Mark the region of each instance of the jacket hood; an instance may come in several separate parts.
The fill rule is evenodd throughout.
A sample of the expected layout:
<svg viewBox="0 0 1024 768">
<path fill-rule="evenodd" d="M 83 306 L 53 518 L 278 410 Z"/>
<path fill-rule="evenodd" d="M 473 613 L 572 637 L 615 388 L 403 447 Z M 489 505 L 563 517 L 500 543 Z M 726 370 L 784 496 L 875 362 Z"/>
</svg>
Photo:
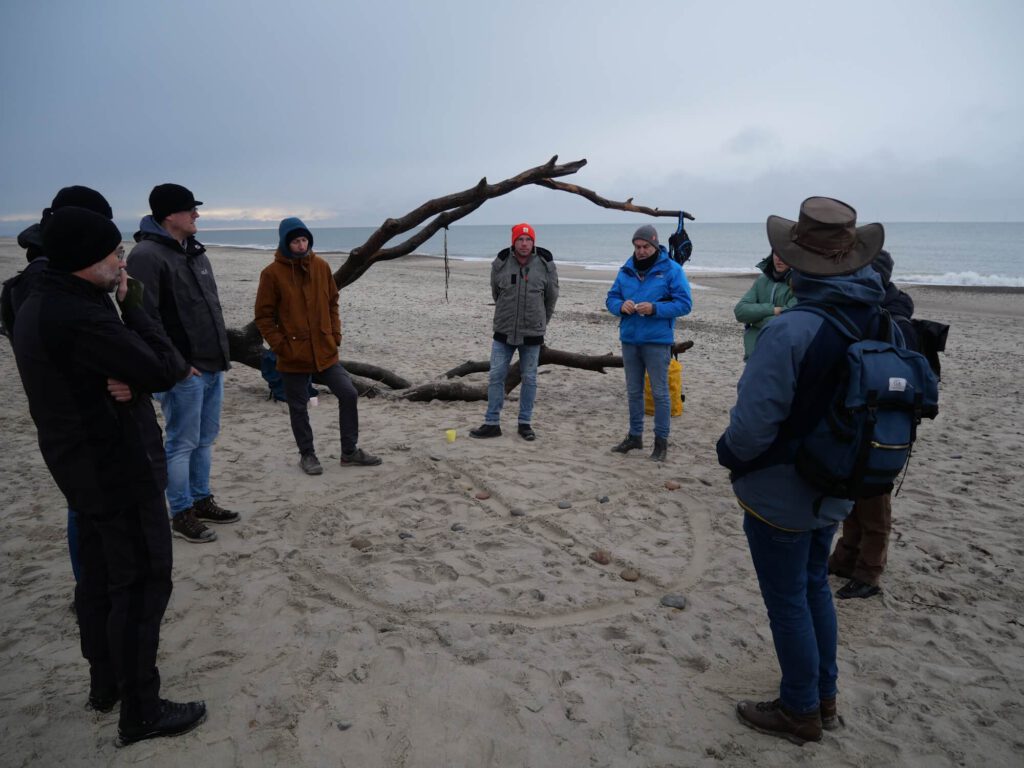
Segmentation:
<svg viewBox="0 0 1024 768">
<path fill-rule="evenodd" d="M 190 235 L 185 242 L 184 246 L 179 242 L 150 215 L 145 215 L 140 222 L 139 229 L 133 236 L 135 241 L 152 240 L 163 244 L 177 251 L 182 252 L 189 256 L 194 256 L 205 252 L 205 248 L 195 237 Z"/>
<path fill-rule="evenodd" d="M 280 222 L 279 227 L 279 243 L 278 248 L 280 252 L 286 256 L 293 258 L 288 247 L 288 236 L 296 231 L 300 231 L 307 236 L 309 243 L 309 249 L 311 252 L 313 245 L 313 235 L 299 217 L 287 217 Z"/>
<path fill-rule="evenodd" d="M 846 305 L 857 304 L 872 306 L 880 305 L 885 295 L 880 276 L 869 264 L 848 275 L 826 276 L 813 276 L 792 269 L 791 289 L 799 301 L 809 301 L 821 303 Z"/>
<path fill-rule="evenodd" d="M 781 274 L 776 271 L 773 259 L 771 253 L 756 265 L 757 269 L 763 273 L 767 277 L 774 282 L 780 282 L 788 278 L 791 269 Z"/>
</svg>

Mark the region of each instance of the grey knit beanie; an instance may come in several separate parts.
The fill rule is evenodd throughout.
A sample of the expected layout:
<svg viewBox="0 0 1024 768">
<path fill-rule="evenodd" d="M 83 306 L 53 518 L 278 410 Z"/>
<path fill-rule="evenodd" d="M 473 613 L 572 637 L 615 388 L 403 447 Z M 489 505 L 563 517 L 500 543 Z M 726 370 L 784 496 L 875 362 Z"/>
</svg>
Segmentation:
<svg viewBox="0 0 1024 768">
<path fill-rule="evenodd" d="M 641 240 L 651 244 L 656 250 L 659 245 L 658 235 L 654 225 L 643 225 L 636 230 L 632 238 L 632 241 Z"/>
</svg>

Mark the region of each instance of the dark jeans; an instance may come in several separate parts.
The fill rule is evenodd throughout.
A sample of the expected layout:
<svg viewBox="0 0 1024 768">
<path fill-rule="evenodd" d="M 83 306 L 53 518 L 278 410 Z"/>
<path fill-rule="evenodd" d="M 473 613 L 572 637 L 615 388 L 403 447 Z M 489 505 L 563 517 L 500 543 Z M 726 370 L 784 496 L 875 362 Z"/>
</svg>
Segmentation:
<svg viewBox="0 0 1024 768">
<path fill-rule="evenodd" d="M 891 527 L 891 494 L 885 494 L 857 500 L 850 514 L 843 523 L 841 536 L 829 563 L 831 570 L 848 578 L 852 578 L 877 587 L 886 564 L 888 544 Z"/>
<path fill-rule="evenodd" d="M 349 375 L 339 362 L 320 372 L 310 374 L 281 372 L 293 434 L 300 453 L 305 455 L 314 451 L 314 441 L 308 415 L 308 388 L 311 381 L 328 387 L 338 400 L 341 451 L 348 454 L 356 449 L 358 441 L 358 393 Z"/>
<path fill-rule="evenodd" d="M 786 531 L 767 524 L 748 513 L 744 517 L 744 528 L 763 599 L 767 608 L 774 644 L 782 675 L 779 696 L 785 708 L 800 715 L 817 711 L 821 699 L 835 698 L 837 687 L 837 621 L 827 577 L 827 562 L 836 525 L 807 531 Z"/>
<path fill-rule="evenodd" d="M 117 688 L 122 696 L 121 721 L 128 722 L 154 718 L 158 713 L 160 680 L 156 664 L 160 625 L 171 593 L 172 546 L 165 497 L 161 494 L 147 501 L 125 508 L 104 510 L 102 514 L 87 513 L 79 510 L 77 515 L 80 565 L 80 578 L 76 586 L 75 598 L 83 656 L 89 661 L 93 690 L 105 693 Z"/>
</svg>

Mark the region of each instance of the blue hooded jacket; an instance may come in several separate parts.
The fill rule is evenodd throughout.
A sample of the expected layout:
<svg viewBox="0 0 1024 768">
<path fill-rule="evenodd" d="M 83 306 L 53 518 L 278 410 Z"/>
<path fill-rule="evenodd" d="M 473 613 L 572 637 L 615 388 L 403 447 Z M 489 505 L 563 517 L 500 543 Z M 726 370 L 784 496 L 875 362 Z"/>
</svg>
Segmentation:
<svg viewBox="0 0 1024 768">
<path fill-rule="evenodd" d="M 620 342 L 632 344 L 674 344 L 675 318 L 688 314 L 692 307 L 692 298 L 689 284 L 682 267 L 670 258 L 665 246 L 660 246 L 655 262 L 643 276 L 636 271 L 632 255 L 620 269 L 613 285 L 607 294 L 606 307 L 614 315 L 620 317 Z M 631 298 L 634 303 L 651 302 L 656 312 L 648 317 L 637 314 L 623 315 L 621 309 L 624 302 Z"/>
<path fill-rule="evenodd" d="M 737 385 L 737 401 L 730 413 L 730 424 L 718 442 L 718 462 L 732 471 L 733 488 L 742 509 L 781 529 L 801 531 L 824 527 L 847 517 L 853 501 L 823 496 L 798 475 L 793 462 L 801 440 L 823 415 L 838 383 L 847 344 L 827 320 L 813 313 L 787 310 L 765 327 Z M 869 265 L 848 276 L 816 277 L 793 271 L 792 288 L 800 303 L 806 301 L 837 306 L 860 326 L 872 328 L 884 295 L 880 277 Z"/>
</svg>

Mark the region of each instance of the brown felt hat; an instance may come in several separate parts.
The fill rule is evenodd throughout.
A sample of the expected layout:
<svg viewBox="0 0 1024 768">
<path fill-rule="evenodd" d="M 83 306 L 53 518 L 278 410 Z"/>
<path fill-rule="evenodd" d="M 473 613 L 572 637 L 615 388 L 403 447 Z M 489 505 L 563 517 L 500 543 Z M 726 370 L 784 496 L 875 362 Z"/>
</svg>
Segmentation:
<svg viewBox="0 0 1024 768">
<path fill-rule="evenodd" d="M 856 227 L 856 210 L 839 200 L 823 197 L 809 197 L 801 204 L 799 218 L 796 222 L 777 216 L 769 216 L 767 220 L 767 235 L 773 249 L 785 263 L 802 273 L 818 276 L 830 276 L 850 274 L 873 261 L 884 245 L 884 228 L 879 222 Z"/>
</svg>

